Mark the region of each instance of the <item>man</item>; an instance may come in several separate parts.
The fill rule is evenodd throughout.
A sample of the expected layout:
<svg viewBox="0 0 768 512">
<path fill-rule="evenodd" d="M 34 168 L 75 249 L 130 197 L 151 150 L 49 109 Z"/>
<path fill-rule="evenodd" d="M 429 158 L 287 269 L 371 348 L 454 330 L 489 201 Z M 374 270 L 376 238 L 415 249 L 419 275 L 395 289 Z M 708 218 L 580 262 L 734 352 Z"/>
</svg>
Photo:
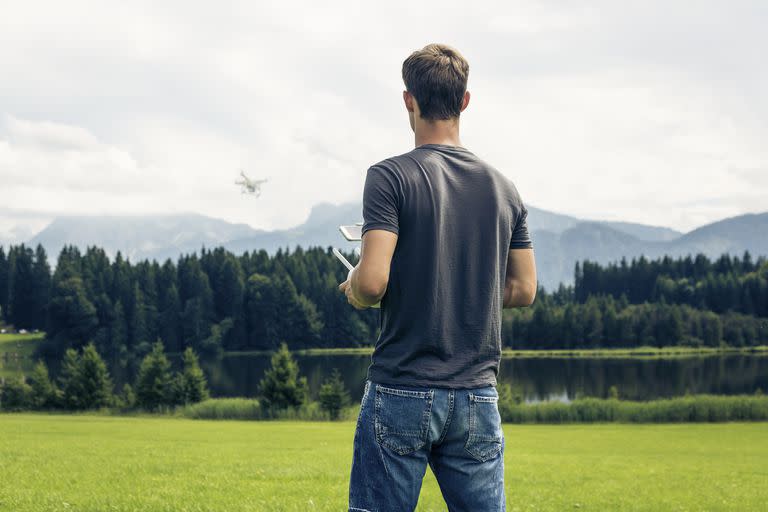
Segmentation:
<svg viewBox="0 0 768 512">
<path fill-rule="evenodd" d="M 363 194 L 362 258 L 340 287 L 355 308 L 365 308 L 380 302 L 380 334 L 373 352 L 355 433 L 349 492 L 349 511 L 410 511 L 416 507 L 427 463 L 432 469 L 450 511 L 505 511 L 504 474 L 504 439 L 497 402 L 496 378 L 501 356 L 501 309 L 532 304 L 537 286 L 534 256 L 526 219 L 527 211 L 512 181 L 461 144 L 459 137 L 459 115 L 468 105 L 468 63 L 457 50 L 447 45 L 431 44 L 411 54 L 403 63 L 402 74 L 406 88 L 403 98 L 415 136 L 415 149 L 381 161 L 368 169 Z"/>
</svg>

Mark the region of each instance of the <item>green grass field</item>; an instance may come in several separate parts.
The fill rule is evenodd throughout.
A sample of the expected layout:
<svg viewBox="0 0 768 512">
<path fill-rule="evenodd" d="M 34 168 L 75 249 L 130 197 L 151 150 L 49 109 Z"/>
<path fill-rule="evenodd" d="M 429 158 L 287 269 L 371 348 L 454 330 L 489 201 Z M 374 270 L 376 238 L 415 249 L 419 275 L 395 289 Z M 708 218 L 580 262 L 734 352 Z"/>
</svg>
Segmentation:
<svg viewBox="0 0 768 512">
<path fill-rule="evenodd" d="M 7 334 L 9 333 L 0 334 L 0 353 L 10 352 L 11 353 L 17 353 L 21 356 L 28 357 L 32 354 L 38 342 L 44 338 L 45 334 L 41 332 L 39 333 L 17 334 Z"/>
<path fill-rule="evenodd" d="M 44 333 L 14 334 L 5 333 L 0 335 L 0 377 L 6 378 L 18 375 L 21 371 L 27 373 L 31 371 L 34 366 L 34 362 L 31 357 L 38 344 L 44 337 Z"/>
<path fill-rule="evenodd" d="M 345 511 L 355 422 L 257 422 L 192 420 L 150 416 L 50 415 L 42 413 L 0 414 L 0 511 L 283 511 Z M 763 511 L 768 501 L 768 424 L 760 423 L 656 425 L 505 425 L 506 446 L 505 463 L 509 511 L 619 510 L 670 511 Z M 428 469 L 417 511 L 446 510 L 433 476 Z"/>
</svg>

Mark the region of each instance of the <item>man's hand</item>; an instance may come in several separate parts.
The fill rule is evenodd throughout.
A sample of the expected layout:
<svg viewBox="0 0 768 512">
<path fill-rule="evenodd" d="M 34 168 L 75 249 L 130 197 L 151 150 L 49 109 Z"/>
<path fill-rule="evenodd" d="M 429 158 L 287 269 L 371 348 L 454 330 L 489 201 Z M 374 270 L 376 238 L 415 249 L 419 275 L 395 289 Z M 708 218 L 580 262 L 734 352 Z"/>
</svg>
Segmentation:
<svg viewBox="0 0 768 512">
<path fill-rule="evenodd" d="M 352 289 L 351 282 L 351 271 L 348 277 L 348 279 L 339 285 L 338 289 L 345 293 L 349 304 L 356 308 L 360 310 L 365 309 L 368 307 L 360 303 L 355 297 Z"/>
</svg>

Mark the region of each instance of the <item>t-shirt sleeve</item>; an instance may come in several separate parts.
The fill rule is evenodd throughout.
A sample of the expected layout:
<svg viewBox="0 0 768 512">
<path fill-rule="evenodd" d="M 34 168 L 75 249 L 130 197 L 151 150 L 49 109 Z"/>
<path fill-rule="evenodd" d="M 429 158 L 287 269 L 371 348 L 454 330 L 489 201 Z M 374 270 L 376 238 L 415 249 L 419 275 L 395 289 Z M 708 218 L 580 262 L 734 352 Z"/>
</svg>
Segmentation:
<svg viewBox="0 0 768 512">
<path fill-rule="evenodd" d="M 533 246 L 528 229 L 527 220 L 528 211 L 523 205 L 513 228 L 509 249 L 515 249 L 532 248 Z"/>
<path fill-rule="evenodd" d="M 384 229 L 399 235 L 399 217 L 400 203 L 397 183 L 395 177 L 385 169 L 373 165 L 367 171 L 363 195 L 363 219 L 362 234 L 371 229 Z"/>
</svg>

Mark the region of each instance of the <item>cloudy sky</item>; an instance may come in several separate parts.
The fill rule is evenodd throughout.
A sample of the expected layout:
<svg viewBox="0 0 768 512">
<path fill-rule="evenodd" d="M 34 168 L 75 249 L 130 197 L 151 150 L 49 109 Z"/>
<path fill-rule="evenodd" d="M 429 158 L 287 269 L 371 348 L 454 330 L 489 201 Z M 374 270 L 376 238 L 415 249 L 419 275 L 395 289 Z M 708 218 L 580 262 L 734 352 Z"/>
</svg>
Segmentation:
<svg viewBox="0 0 768 512">
<path fill-rule="evenodd" d="M 314 203 L 360 200 L 366 167 L 384 158 L 410 150 L 414 143 L 402 101 L 401 64 L 410 52 L 433 41 L 457 47 L 470 62 L 470 103 L 461 120 L 463 144 L 514 180 L 526 204 L 585 218 L 635 221 L 686 230 L 729 216 L 768 210 L 768 71 L 766 63 L 768 3 L 760 1 L 526 2 L 194 2 L 45 2 L 0 0 L 0 237 L 23 237 L 59 214 L 126 214 L 192 211 L 267 230 L 303 223 Z M 239 170 L 268 180 L 259 199 L 241 194 L 234 184 Z"/>
</svg>

